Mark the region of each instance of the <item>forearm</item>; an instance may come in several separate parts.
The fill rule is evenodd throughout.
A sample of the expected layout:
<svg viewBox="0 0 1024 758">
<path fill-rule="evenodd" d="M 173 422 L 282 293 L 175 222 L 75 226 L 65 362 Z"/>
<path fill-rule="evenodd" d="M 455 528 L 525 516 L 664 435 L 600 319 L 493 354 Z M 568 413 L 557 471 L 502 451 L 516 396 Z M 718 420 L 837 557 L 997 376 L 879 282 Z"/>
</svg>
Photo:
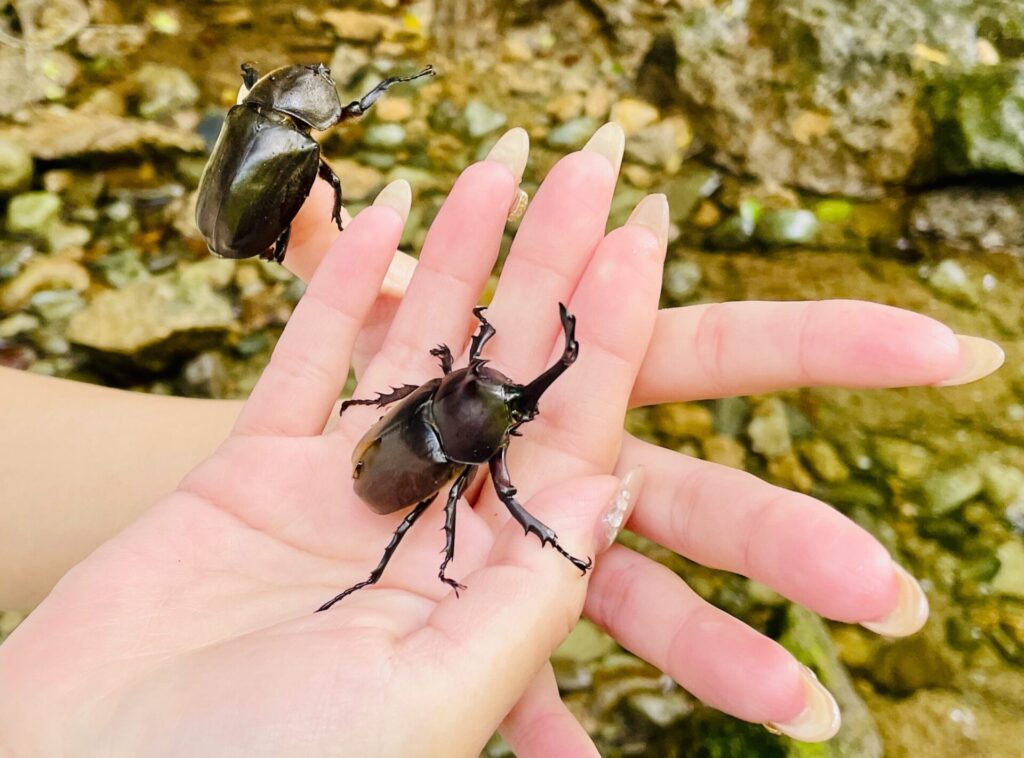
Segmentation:
<svg viewBox="0 0 1024 758">
<path fill-rule="evenodd" d="M 60 576 L 172 488 L 189 469 L 212 452 L 230 430 L 241 404 L 233 401 L 198 400 L 147 395 L 0 369 L 0 608 L 31 608 L 46 595 Z"/>
</svg>

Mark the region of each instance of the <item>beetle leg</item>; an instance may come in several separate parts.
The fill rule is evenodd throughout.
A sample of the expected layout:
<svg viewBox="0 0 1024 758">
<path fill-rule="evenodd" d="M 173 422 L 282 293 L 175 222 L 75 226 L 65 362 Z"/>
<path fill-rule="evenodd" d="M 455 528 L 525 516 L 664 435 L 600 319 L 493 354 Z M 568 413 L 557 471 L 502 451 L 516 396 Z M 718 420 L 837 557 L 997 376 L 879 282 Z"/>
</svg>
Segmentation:
<svg viewBox="0 0 1024 758">
<path fill-rule="evenodd" d="M 321 156 L 318 169 L 318 175 L 323 179 L 330 183 L 334 191 L 334 204 L 332 214 L 332 219 L 336 224 L 339 230 L 343 230 L 343 226 L 341 217 L 342 197 L 342 187 L 340 179 L 335 173 L 328 163 Z"/>
<path fill-rule="evenodd" d="M 291 229 L 289 225 L 282 233 L 275 242 L 272 248 L 271 247 L 259 254 L 259 258 L 269 261 L 274 261 L 280 263 L 284 260 L 285 255 L 289 241 Z"/>
<path fill-rule="evenodd" d="M 246 62 L 241 65 L 241 73 L 244 85 L 247 90 L 251 90 L 260 77 L 259 73 L 255 65 L 249 62 Z"/>
<path fill-rule="evenodd" d="M 534 533 L 540 539 L 542 546 L 549 544 L 584 574 L 592 567 L 592 559 L 588 557 L 585 562 L 567 552 L 560 544 L 554 531 L 533 516 L 515 499 L 516 489 L 511 483 L 507 465 L 506 448 L 502 448 L 500 452 L 490 459 L 489 466 L 496 493 L 505 505 L 514 519 L 523 527 L 526 534 Z"/>
<path fill-rule="evenodd" d="M 431 355 L 440 359 L 441 366 L 443 373 L 447 375 L 452 371 L 453 365 L 453 358 L 449 346 L 442 344 L 430 350 Z"/>
<path fill-rule="evenodd" d="M 578 356 L 579 344 L 575 338 L 575 329 L 576 319 L 567 309 L 564 304 L 559 304 L 561 320 L 565 336 L 565 345 L 563 354 L 557 362 L 538 377 L 521 389 L 519 396 L 513 402 L 520 415 L 524 420 L 528 420 L 537 414 L 537 404 L 541 396 L 560 375 L 570 366 L 574 363 Z"/>
<path fill-rule="evenodd" d="M 339 415 L 343 414 L 348 407 L 355 405 L 373 405 L 382 408 L 405 397 L 417 389 L 419 385 L 406 384 L 396 388 L 392 388 L 392 391 L 388 393 L 378 393 L 377 397 L 373 399 L 350 399 L 343 401 L 340 410 Z"/>
<path fill-rule="evenodd" d="M 409 82 L 424 76 L 433 76 L 435 72 L 432 66 L 428 66 L 415 75 L 404 77 L 390 77 L 382 81 L 361 98 L 345 106 L 342 110 L 338 122 L 363 115 L 390 87 L 398 83 Z"/>
<path fill-rule="evenodd" d="M 486 343 L 493 337 L 496 332 L 495 328 L 491 325 L 484 315 L 485 307 L 481 306 L 473 309 L 473 314 L 480 322 L 480 326 L 478 330 L 472 338 L 469 354 L 470 361 L 478 359 L 481 352 Z"/>
<path fill-rule="evenodd" d="M 465 589 L 465 586 L 445 575 L 445 570 L 448 564 L 453 560 L 455 553 L 455 534 L 457 503 L 465 489 L 471 482 L 476 471 L 476 466 L 469 466 L 455 480 L 449 492 L 445 508 L 446 518 L 444 528 L 446 536 L 446 543 L 444 551 L 445 557 L 440 567 L 438 576 L 441 581 L 453 588 L 457 598 L 460 589 Z"/>
<path fill-rule="evenodd" d="M 436 497 L 436 494 L 417 504 L 401 523 L 392 536 L 377 567 L 372 571 L 367 579 L 354 585 L 321 606 L 316 612 L 325 611 L 350 594 L 362 588 L 376 583 L 380 578 L 384 570 L 405 534 L 433 501 Z"/>
</svg>

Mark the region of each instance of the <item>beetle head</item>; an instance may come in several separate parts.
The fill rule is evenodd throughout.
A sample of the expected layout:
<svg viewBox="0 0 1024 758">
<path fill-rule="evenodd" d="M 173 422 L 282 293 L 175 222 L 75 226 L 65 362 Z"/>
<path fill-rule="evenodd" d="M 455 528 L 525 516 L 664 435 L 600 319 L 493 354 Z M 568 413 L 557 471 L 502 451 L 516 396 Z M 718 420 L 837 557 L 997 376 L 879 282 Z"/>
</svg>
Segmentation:
<svg viewBox="0 0 1024 758">
<path fill-rule="evenodd" d="M 431 408 L 445 454 L 454 461 L 465 463 L 483 463 L 495 454 L 505 443 L 509 430 L 514 423 L 509 402 L 510 393 L 517 386 L 510 379 L 499 372 L 486 366 L 486 361 L 476 359 L 468 368 L 455 371 L 445 376 L 433 397 Z"/>
<path fill-rule="evenodd" d="M 253 103 L 289 115 L 314 129 L 321 130 L 328 128 L 339 120 L 342 108 L 336 86 L 328 68 L 322 64 L 310 65 L 290 65 L 273 70 L 258 80 L 244 97 L 245 103 Z"/>
</svg>

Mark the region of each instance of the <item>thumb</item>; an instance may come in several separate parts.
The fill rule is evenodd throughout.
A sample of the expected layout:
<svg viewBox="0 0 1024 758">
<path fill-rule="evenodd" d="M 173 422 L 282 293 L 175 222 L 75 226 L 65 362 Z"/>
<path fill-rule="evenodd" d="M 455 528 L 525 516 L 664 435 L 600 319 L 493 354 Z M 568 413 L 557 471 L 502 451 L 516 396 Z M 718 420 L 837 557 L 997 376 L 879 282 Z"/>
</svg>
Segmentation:
<svg viewBox="0 0 1024 758">
<path fill-rule="evenodd" d="M 510 519 L 497 537 L 486 566 L 468 575 L 462 596 L 448 595 L 433 611 L 419 637 L 418 643 L 428 645 L 430 658 L 459 683 L 458 691 L 448 696 L 469 701 L 464 704 L 484 730 L 496 728 L 580 617 L 589 578 L 550 546 L 542 546 L 534 534 L 526 535 L 516 521 Z M 541 491 L 525 505 L 532 515 L 553 529 L 566 552 L 584 558 L 598 554 L 610 544 L 606 520 L 622 522 L 623 504 L 635 502 L 640 475 L 627 476 L 622 480 L 612 476 L 594 476 L 567 481 Z"/>
</svg>

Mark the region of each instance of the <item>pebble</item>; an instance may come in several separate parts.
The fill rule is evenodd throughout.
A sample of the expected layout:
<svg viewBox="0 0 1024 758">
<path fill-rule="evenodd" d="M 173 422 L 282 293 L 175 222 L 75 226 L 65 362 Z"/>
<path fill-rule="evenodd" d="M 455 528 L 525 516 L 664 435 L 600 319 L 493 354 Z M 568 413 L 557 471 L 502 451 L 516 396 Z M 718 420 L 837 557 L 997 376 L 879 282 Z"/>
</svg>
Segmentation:
<svg viewBox="0 0 1024 758">
<path fill-rule="evenodd" d="M 374 112 L 378 120 L 385 122 L 402 122 L 406 121 L 414 115 L 415 109 L 411 100 L 405 97 L 387 96 L 378 101 L 374 108 Z"/>
<path fill-rule="evenodd" d="M 377 123 L 368 128 L 364 136 L 364 143 L 372 147 L 391 150 L 400 146 L 406 141 L 406 130 L 402 125 L 394 123 Z"/>
<path fill-rule="evenodd" d="M 977 468 L 968 466 L 957 469 L 934 474 L 925 481 L 923 487 L 923 493 L 932 515 L 942 515 L 957 509 L 963 504 L 981 493 L 983 486 L 983 476 Z"/>
<path fill-rule="evenodd" d="M 505 125 L 507 121 L 507 115 L 492 108 L 479 100 L 473 99 L 467 103 L 463 113 L 468 133 L 474 139 L 481 137 Z"/>
<path fill-rule="evenodd" d="M 30 186 L 33 175 L 33 160 L 30 151 L 23 145 L 8 139 L 0 138 L 0 196 L 10 195 L 26 190 Z"/>
<path fill-rule="evenodd" d="M 800 445 L 800 452 L 803 458 L 820 479 L 832 483 L 846 481 L 850 475 L 850 470 L 842 460 L 836 448 L 827 440 L 820 438 L 802 441 Z"/>
<path fill-rule="evenodd" d="M 882 466 L 902 479 L 909 481 L 919 480 L 927 473 L 931 465 L 931 455 L 927 449 L 914 443 L 898 438 L 880 436 L 873 439 L 874 451 L 874 456 Z"/>
<path fill-rule="evenodd" d="M 58 221 L 62 203 L 60 197 L 53 193 L 42 191 L 35 191 L 17 195 L 12 198 L 8 204 L 6 226 L 8 231 L 15 234 L 31 234 L 37 236 L 44 236 L 50 227 Z"/>
<path fill-rule="evenodd" d="M 745 468 L 746 458 L 746 450 L 742 444 L 733 437 L 721 434 L 716 434 L 703 439 L 702 444 L 705 459 L 712 462 L 741 470 Z"/>
<path fill-rule="evenodd" d="M 677 304 L 682 304 L 690 300 L 697 294 L 699 286 L 702 280 L 702 272 L 700 266 L 695 262 L 687 260 L 673 259 L 666 263 L 664 272 L 663 287 L 665 293 Z"/>
<path fill-rule="evenodd" d="M 1024 600 L 1024 542 L 1019 537 L 1001 544 L 996 552 L 999 562 L 999 569 L 991 581 L 992 590 L 999 594 Z"/>
<path fill-rule="evenodd" d="M 946 259 L 939 263 L 928 278 L 928 283 L 941 295 L 954 302 L 969 305 L 976 305 L 981 301 L 977 286 L 970 279 L 967 273 L 959 263 L 952 259 Z"/>
<path fill-rule="evenodd" d="M 610 120 L 619 124 L 622 128 L 627 138 L 636 134 L 646 127 L 658 121 L 660 114 L 658 108 L 643 100 L 627 97 L 619 100 L 611 106 Z"/>
<path fill-rule="evenodd" d="M 1018 501 L 1024 491 L 1024 472 L 1015 467 L 991 461 L 982 464 L 982 474 L 984 482 L 984 492 L 987 499 L 994 505 L 1006 507 Z"/>
<path fill-rule="evenodd" d="M 46 256 L 39 256 L 30 261 L 18 276 L 7 283 L 0 291 L 0 304 L 6 311 L 13 311 L 25 307 L 35 293 L 41 290 L 68 289 L 80 292 L 88 288 L 90 281 L 89 273 L 81 264 L 63 258 Z"/>
<path fill-rule="evenodd" d="M 552 129 L 547 135 L 546 140 L 549 146 L 562 150 L 571 150 L 581 148 L 597 129 L 599 125 L 596 120 L 589 117 L 583 116 L 568 121 Z"/>
<path fill-rule="evenodd" d="M 135 73 L 134 77 L 139 95 L 138 113 L 146 119 L 157 119 L 193 105 L 197 102 L 200 94 L 198 87 L 184 70 L 174 67 L 148 63 L 142 65 Z"/>
<path fill-rule="evenodd" d="M 710 411 L 702 405 L 691 403 L 672 403 L 658 406 L 654 411 L 654 419 L 657 426 L 664 433 L 675 438 L 695 438 L 700 439 L 708 436 L 712 433 L 714 425 L 714 419 Z"/>
<path fill-rule="evenodd" d="M 761 242 L 771 247 L 807 244 L 812 242 L 817 234 L 819 227 L 818 219 L 813 212 L 803 209 L 769 209 L 764 212 L 755 229 L 755 237 Z"/>
<path fill-rule="evenodd" d="M 754 415 L 747 429 L 754 450 L 759 453 L 769 458 L 782 456 L 790 452 L 792 444 L 787 416 L 784 404 L 776 398 L 771 398 L 760 403 L 754 411 Z"/>
<path fill-rule="evenodd" d="M 378 41 L 387 31 L 398 28 L 398 22 L 387 16 L 349 9 L 329 9 L 323 12 L 322 17 L 334 30 L 339 39 L 367 43 Z"/>
</svg>

